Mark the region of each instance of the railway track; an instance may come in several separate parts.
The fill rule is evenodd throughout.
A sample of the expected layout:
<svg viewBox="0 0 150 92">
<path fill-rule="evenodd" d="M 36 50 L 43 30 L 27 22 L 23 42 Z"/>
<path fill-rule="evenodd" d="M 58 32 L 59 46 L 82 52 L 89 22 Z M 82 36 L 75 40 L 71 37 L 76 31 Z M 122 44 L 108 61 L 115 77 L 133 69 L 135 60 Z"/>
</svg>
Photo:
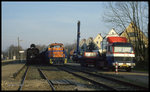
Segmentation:
<svg viewBox="0 0 150 92">
<path fill-rule="evenodd" d="M 24 72 L 25 71 L 22 77 L 22 79 L 18 89 L 18 91 L 30 90 L 34 90 L 34 89 L 34 85 L 33 87 L 29 87 L 31 84 L 32 86 L 32 80 L 36 80 L 35 77 L 37 75 L 37 72 L 36 74 L 36 75 L 35 75 L 31 73 L 36 72 L 36 70 L 37 67 L 37 70 L 38 71 L 41 78 L 42 79 L 46 80 L 47 85 L 48 83 L 49 91 L 56 91 L 55 87 L 57 87 L 56 85 L 54 88 L 54 85 L 51 81 L 51 79 L 50 81 L 42 71 L 43 70 L 39 68 L 41 67 L 38 68 L 37 66 L 36 68 L 34 66 L 34 68 L 31 66 L 27 66 L 25 70 L 25 66 L 24 68 Z M 41 82 L 40 86 L 44 86 Z M 40 89 L 35 89 L 35 90 L 39 90 Z M 20 72 L 22 70 L 21 68 Z M 45 90 L 47 89 L 42 89 Z"/>
<path fill-rule="evenodd" d="M 104 86 L 105 84 L 105 87 L 112 88 L 112 90 L 120 91 L 121 89 L 121 91 L 124 90 L 141 90 L 139 91 L 144 90 L 148 90 L 148 88 L 139 86 L 139 85 L 132 84 L 128 82 L 123 81 L 112 78 L 107 76 L 101 75 L 96 74 L 82 70 L 76 68 L 68 67 L 70 66 L 65 66 L 66 69 L 63 69 L 68 72 L 71 72 L 67 70 L 73 70 L 81 72 L 86 74 L 87 76 L 92 78 L 93 76 L 93 79 L 97 79 L 95 81 L 102 84 Z M 72 74 L 79 75 L 81 76 L 81 74 L 78 74 L 74 73 Z M 109 85 L 112 84 L 114 85 Z"/>
<path fill-rule="evenodd" d="M 21 83 L 19 85 L 18 91 L 31 90 L 33 90 L 32 87 L 26 87 L 29 86 L 32 84 L 32 79 L 35 80 L 33 76 L 32 78 L 33 74 L 30 74 L 34 72 L 35 72 L 35 68 L 33 71 L 32 66 L 29 66 L 25 67 L 27 66 L 24 67 L 20 70 L 18 71 L 21 71 L 21 74 L 16 74 L 20 76 L 17 77 L 20 78 L 22 77 Z M 47 81 L 47 85 L 48 83 L 50 88 L 49 89 L 49 90 L 54 91 L 58 90 L 56 91 L 61 90 L 65 90 L 67 89 L 62 89 L 63 87 L 61 86 L 64 86 L 69 87 L 67 83 L 67 85 L 65 84 L 61 85 L 63 84 L 59 85 L 57 85 L 56 83 L 56 85 L 51 82 L 51 79 L 50 81 L 42 71 L 45 69 L 39 69 L 42 67 L 37 68 L 37 69 L 39 72 L 41 78 Z M 43 84 L 40 84 L 40 86 L 43 86 Z M 66 81 L 68 80 L 64 80 L 62 81 Z M 39 89 L 34 89 L 37 90 Z M 46 68 L 45 70 L 47 70 Z M 56 90 L 55 88 L 56 86 Z M 43 90 L 45 90 L 44 88 Z"/>
<path fill-rule="evenodd" d="M 24 74 L 20 85 L 19 86 L 18 90 L 21 91 L 24 85 L 24 82 L 26 78 L 28 69 L 30 68 L 28 66 Z"/>
<path fill-rule="evenodd" d="M 22 68 L 15 73 L 14 72 L 13 76 L 15 79 L 26 66 L 26 64 L 24 64 Z"/>
<path fill-rule="evenodd" d="M 43 81 L 43 76 L 42 78 L 40 72 L 36 66 L 27 66 L 27 67 L 22 77 L 22 79 L 18 89 L 18 91 L 27 90 L 51 90 L 51 88 L 47 85 L 49 84 L 45 81 L 45 77 Z"/>
<path fill-rule="evenodd" d="M 42 74 L 45 80 L 46 79 L 49 83 L 50 85 L 54 92 L 55 91 L 61 90 L 59 91 L 66 90 L 73 90 L 75 91 L 80 90 L 78 91 L 83 90 L 114 90 L 114 89 L 107 87 L 103 88 L 105 87 L 101 86 L 103 85 L 96 82 L 86 78 L 82 76 L 77 75 L 67 71 L 62 68 L 64 66 L 56 66 L 55 69 L 51 67 L 52 68 L 40 69 L 39 70 Z M 62 77 L 61 78 L 57 77 L 58 76 Z M 56 78 L 55 79 L 55 75 L 56 73 Z M 67 82 L 67 84 L 65 83 L 63 82 Z M 82 82 L 85 81 L 87 82 Z M 51 77 L 52 76 L 54 77 Z M 65 77 L 66 76 L 68 77 Z"/>
<path fill-rule="evenodd" d="M 84 80 L 89 81 L 94 84 L 99 86 L 100 87 L 102 88 L 100 89 L 107 90 L 115 91 L 117 90 L 112 87 L 105 85 L 102 83 L 96 81 L 92 79 L 77 73 L 74 73 L 73 71 L 66 69 L 63 67 L 64 68 L 60 67 L 58 68 L 62 70 L 63 70 L 71 74 L 73 74 L 73 75 L 83 79 Z"/>
<path fill-rule="evenodd" d="M 38 68 L 38 70 L 40 73 L 44 78 L 45 79 L 46 79 L 52 90 L 53 91 L 55 91 L 55 88 L 51 81 L 49 80 L 48 79 L 44 74 L 40 68 Z"/>
<path fill-rule="evenodd" d="M 51 75 L 48 75 L 52 73 L 52 72 L 55 73 L 53 72 L 54 70 L 56 75 L 59 74 L 60 74 L 60 72 L 57 71 L 63 71 L 56 68 L 58 67 L 50 67 L 47 69 L 42 69 L 38 68 L 39 71 L 43 79 L 44 77 L 45 81 L 46 79 L 47 81 L 50 86 L 52 91 L 57 91 L 61 90 L 60 91 L 65 90 L 69 91 L 67 90 L 73 90 L 75 89 L 70 89 L 68 88 L 75 85 L 70 83 L 72 82 L 70 82 L 66 79 L 61 78 L 61 79 L 54 75 L 53 76 L 52 74 L 53 78 L 50 78 Z M 61 72 L 62 75 L 64 73 L 62 72 Z M 55 68 L 57 69 L 52 69 Z M 44 72 L 47 71 L 49 72 Z"/>
<path fill-rule="evenodd" d="M 148 88 L 141 87 L 136 85 L 119 80 L 106 76 L 102 75 L 95 74 L 90 72 L 84 71 L 80 69 L 76 69 L 74 66 L 74 68 L 70 66 L 56 66 L 54 67 L 58 69 L 56 72 L 56 69 L 49 69 L 53 67 L 45 67 L 47 68 L 43 67 L 46 69 L 42 69 L 41 67 L 37 68 L 37 67 L 33 69 L 30 69 L 30 68 L 28 65 L 25 71 L 22 78 L 20 85 L 18 89 L 19 91 L 22 90 L 26 89 L 29 90 L 23 85 L 27 85 L 29 84 L 25 84 L 25 80 L 28 80 L 28 81 L 31 85 L 33 83 L 30 80 L 31 79 L 35 80 L 34 76 L 33 78 L 31 77 L 36 74 L 32 74 L 36 70 L 38 71 L 41 79 L 44 79 L 47 84 L 47 85 L 49 88 L 49 90 L 55 91 L 60 90 L 57 87 L 58 85 L 56 85 L 54 83 L 53 79 L 51 79 L 47 76 L 45 76 L 51 74 L 51 72 L 56 73 L 56 75 L 50 75 L 51 76 L 55 77 L 56 76 L 56 78 L 58 73 L 62 73 L 63 76 L 63 72 L 63 71 L 68 73 L 79 78 L 88 82 L 88 81 L 93 84 L 98 86 L 99 88 L 100 86 L 100 90 L 104 90 L 119 91 L 139 91 L 148 90 Z M 77 82 L 75 83 L 74 81 L 73 85 L 78 86 L 79 86 Z M 60 85 L 58 86 L 66 86 L 66 88 L 69 86 L 67 85 L 68 86 L 64 85 Z M 19 71 L 19 72 L 25 68 L 25 66 Z M 43 71 L 48 71 L 47 74 Z M 62 88 L 61 90 L 63 90 L 63 87 Z M 69 75 L 67 74 L 68 75 L 64 75 L 65 76 Z M 75 89 L 78 90 L 78 88 Z M 39 79 L 38 77 L 37 79 Z M 43 90 L 45 90 L 44 88 Z M 29 75 L 30 74 L 32 75 Z M 63 81 L 63 78 L 62 79 Z M 41 84 L 40 85 L 41 87 Z M 43 84 L 42 85 L 43 87 Z M 32 87 L 31 88 L 32 90 Z"/>
</svg>

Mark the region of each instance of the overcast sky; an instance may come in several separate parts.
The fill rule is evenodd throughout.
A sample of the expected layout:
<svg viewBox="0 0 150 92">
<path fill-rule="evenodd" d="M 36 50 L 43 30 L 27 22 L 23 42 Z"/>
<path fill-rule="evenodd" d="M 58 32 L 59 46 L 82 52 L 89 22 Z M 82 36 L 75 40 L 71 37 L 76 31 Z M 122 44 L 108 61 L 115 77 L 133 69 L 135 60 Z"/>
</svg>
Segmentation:
<svg viewBox="0 0 150 92">
<path fill-rule="evenodd" d="M 80 39 L 92 37 L 94 38 L 96 37 L 98 33 L 100 33 L 104 36 L 107 33 L 112 29 L 112 27 L 107 25 L 106 24 L 103 20 L 104 10 L 105 12 L 105 6 L 106 2 L 2 2 L 2 32 L 2 51 L 3 51 L 11 45 L 13 45 L 17 46 L 18 44 L 17 38 L 19 37 L 19 39 L 24 41 L 20 41 L 20 45 L 25 49 L 29 47 L 31 43 L 43 45 L 48 45 L 54 42 L 57 42 L 65 44 L 71 44 L 75 42 L 77 38 L 76 36 L 77 34 L 77 23 L 79 19 L 81 24 L 80 27 L 81 35 Z"/>
</svg>

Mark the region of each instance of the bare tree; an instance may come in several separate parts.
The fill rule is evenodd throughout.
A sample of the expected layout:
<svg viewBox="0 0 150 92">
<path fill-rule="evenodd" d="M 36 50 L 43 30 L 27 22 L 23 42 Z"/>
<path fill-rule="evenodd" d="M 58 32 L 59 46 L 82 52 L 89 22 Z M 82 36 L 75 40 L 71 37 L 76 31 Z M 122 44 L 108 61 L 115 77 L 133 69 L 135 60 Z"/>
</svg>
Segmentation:
<svg viewBox="0 0 150 92">
<path fill-rule="evenodd" d="M 104 17 L 104 21 L 108 23 L 114 24 L 115 27 L 121 29 L 119 30 L 127 29 L 125 28 L 130 24 L 128 23 L 133 23 L 133 28 L 134 32 L 135 42 L 134 49 L 135 47 L 136 56 L 139 56 L 140 58 L 140 60 L 144 60 L 145 52 L 144 53 L 145 49 L 145 45 L 142 39 L 143 39 L 143 38 L 140 32 L 141 31 L 144 33 L 148 33 L 148 19 L 149 21 L 148 15 L 149 11 L 148 13 L 148 2 L 110 2 L 107 6 L 106 4 L 107 9 L 108 9 L 106 13 L 105 11 Z M 131 42 L 131 40 L 129 36 L 129 33 L 125 30 L 126 33 L 129 39 L 129 42 Z M 138 31 L 139 29 L 140 31 Z"/>
<path fill-rule="evenodd" d="M 3 52 L 5 57 L 9 57 L 7 58 L 12 59 L 14 55 L 15 56 L 16 56 L 17 59 L 19 59 L 18 46 L 11 45 L 6 49 L 7 50 Z M 23 49 L 20 45 L 19 48 L 20 50 L 24 50 Z"/>
<path fill-rule="evenodd" d="M 87 51 L 93 52 L 92 51 L 92 50 L 96 50 L 97 48 L 96 44 L 94 42 L 90 42 L 88 46 L 87 47 Z"/>
<path fill-rule="evenodd" d="M 76 41 L 75 43 L 69 44 L 65 44 L 65 46 L 64 46 L 67 51 L 67 54 L 69 54 L 71 50 L 75 49 L 77 44 Z"/>
</svg>

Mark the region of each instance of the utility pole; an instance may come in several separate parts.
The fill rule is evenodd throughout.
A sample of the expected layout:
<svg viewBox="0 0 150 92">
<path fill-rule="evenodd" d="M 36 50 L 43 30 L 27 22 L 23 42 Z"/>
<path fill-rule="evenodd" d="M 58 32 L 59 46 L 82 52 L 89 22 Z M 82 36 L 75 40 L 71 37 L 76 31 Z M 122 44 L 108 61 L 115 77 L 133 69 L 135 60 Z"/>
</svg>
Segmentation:
<svg viewBox="0 0 150 92">
<path fill-rule="evenodd" d="M 13 58 L 12 53 L 12 48 L 11 51 L 11 60 Z"/>
<path fill-rule="evenodd" d="M 9 49 L 8 51 L 8 60 L 9 58 Z"/>
<path fill-rule="evenodd" d="M 78 21 L 77 28 L 78 28 L 77 31 L 77 54 L 81 53 L 79 51 L 79 44 L 80 32 L 80 21 Z"/>
<path fill-rule="evenodd" d="M 18 39 L 18 59 L 20 60 L 19 48 L 19 36 Z"/>
<path fill-rule="evenodd" d="M 19 40 L 19 36 L 18 38 L 18 57 L 20 61 L 20 55 L 19 50 L 20 52 L 20 46 L 19 42 L 24 40 Z"/>
</svg>

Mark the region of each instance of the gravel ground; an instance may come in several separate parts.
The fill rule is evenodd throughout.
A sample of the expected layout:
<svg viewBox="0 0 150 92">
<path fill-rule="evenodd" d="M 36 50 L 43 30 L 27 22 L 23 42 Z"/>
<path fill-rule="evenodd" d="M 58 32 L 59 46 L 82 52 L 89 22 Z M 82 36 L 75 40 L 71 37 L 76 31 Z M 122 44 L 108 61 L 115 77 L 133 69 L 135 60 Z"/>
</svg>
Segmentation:
<svg viewBox="0 0 150 92">
<path fill-rule="evenodd" d="M 22 75 L 24 74 L 25 70 L 24 68 L 22 72 L 21 70 L 21 73 L 15 78 L 13 78 L 13 74 L 23 67 L 24 64 L 16 64 L 12 63 L 14 64 L 10 64 L 3 66 L 2 67 L 2 80 L 1 85 L 2 91 L 14 91 L 18 90 L 18 89 L 20 85 L 20 83 L 22 79 Z M 32 90 L 51 90 L 51 87 L 50 89 L 49 85 L 45 79 L 41 79 L 41 76 L 40 78 L 39 73 L 35 67 L 31 67 L 30 71 L 28 72 L 30 73 L 27 78 L 27 79 L 24 84 L 25 84 L 23 91 L 24 90 L 29 90 L 27 91 Z"/>
<path fill-rule="evenodd" d="M 2 90 L 17 90 L 20 84 L 20 81 L 19 80 L 15 80 L 13 77 L 13 73 L 17 72 L 20 68 L 21 70 L 21 66 L 22 68 L 24 64 L 14 64 L 10 65 L 11 64 L 3 66 L 2 66 L 1 70 L 2 68 L 1 78 L 2 82 L 1 83 Z"/>
<path fill-rule="evenodd" d="M 47 81 L 43 79 L 36 79 L 32 80 L 25 80 L 25 82 L 22 90 L 25 91 L 29 90 L 28 91 L 30 90 L 31 91 L 50 91 L 51 89 Z"/>
<path fill-rule="evenodd" d="M 18 90 L 18 88 L 20 84 L 20 82 L 12 80 L 2 80 L 1 83 L 1 87 L 2 89 L 0 90 L 5 91 L 13 91 Z"/>
<path fill-rule="evenodd" d="M 74 75 L 68 73 L 64 71 L 60 70 L 55 67 L 47 67 L 47 70 L 44 66 L 44 68 L 41 69 L 43 69 L 42 72 L 46 75 L 49 80 L 66 80 L 64 79 L 69 80 L 70 80 L 76 84 L 74 85 L 55 85 L 56 90 L 62 90 L 60 91 L 64 90 L 62 91 L 67 90 L 96 90 L 99 88 L 95 86 L 97 85 L 93 85 L 93 84 L 89 82 L 74 76 Z"/>
<path fill-rule="evenodd" d="M 75 83 L 75 85 L 55 85 L 56 90 L 60 91 L 64 90 L 66 91 L 79 90 L 83 90 L 83 91 L 87 90 L 91 91 L 96 90 L 101 88 L 99 87 L 97 87 L 91 83 L 87 81 L 81 79 L 73 75 L 61 70 L 57 69 L 57 67 L 51 66 L 45 66 L 43 67 L 39 66 L 42 70 L 44 74 L 49 78 L 47 79 L 54 80 L 61 80 L 66 79 L 71 81 Z M 11 91 L 12 90 L 17 90 L 20 84 L 21 78 L 22 75 L 15 79 L 13 78 L 13 74 L 23 67 L 24 64 L 22 63 L 18 64 L 20 63 L 13 64 L 15 63 L 4 65 L 2 65 L 1 81 L 1 85 L 2 91 L 7 90 Z M 137 71 L 129 72 L 122 71 L 120 72 L 116 75 L 115 72 L 96 70 L 95 69 L 90 67 L 89 70 L 95 73 L 101 73 L 106 74 L 113 77 L 127 80 L 131 82 L 137 83 L 142 85 L 147 86 L 149 85 L 149 75 L 148 73 L 138 72 Z M 48 84 L 46 80 L 42 79 L 37 70 L 35 66 L 31 67 L 29 74 L 26 81 L 25 82 L 25 86 L 23 90 L 41 90 L 39 91 L 47 90 L 51 90 L 51 89 Z M 76 66 L 77 68 L 81 68 L 79 64 L 69 63 L 68 65 Z M 83 67 L 82 69 L 84 69 Z"/>
<path fill-rule="evenodd" d="M 104 70 L 106 71 L 101 70 L 97 70 L 92 67 L 88 67 L 88 70 L 94 73 L 106 74 L 106 75 L 116 78 L 127 81 L 133 83 L 143 86 L 149 87 L 147 86 L 149 86 L 149 73 L 137 71 L 127 72 L 123 70 L 120 70 L 117 75 L 114 71 L 108 71 Z M 81 68 L 79 63 L 67 63 L 66 65 L 75 66 L 73 67 Z M 87 67 L 82 67 L 83 70 L 84 68 L 87 69 Z"/>
<path fill-rule="evenodd" d="M 136 71 L 132 72 L 128 72 L 122 71 L 118 72 L 118 74 L 114 73 L 116 72 L 110 72 L 100 71 L 96 73 L 103 74 L 104 74 L 112 77 L 118 79 L 130 82 L 141 86 L 146 87 L 148 88 L 149 84 L 149 74 L 144 72 L 140 72 Z"/>
<path fill-rule="evenodd" d="M 1 77 L 2 75 L 2 80 L 4 80 L 12 78 L 14 73 L 16 72 L 23 67 L 24 64 L 11 64 L 3 66 L 2 67 L 2 73 Z"/>
<path fill-rule="evenodd" d="M 37 79 L 41 79 L 41 77 L 39 73 L 39 71 L 38 71 L 36 66 L 30 66 L 27 73 L 28 73 L 26 77 L 26 80 L 32 80 Z"/>
<path fill-rule="evenodd" d="M 50 91 L 51 89 L 48 83 L 44 78 L 43 80 L 41 76 L 40 75 L 39 70 L 38 72 L 37 67 L 32 65 L 33 66 L 29 66 L 25 81 L 24 80 L 24 85 L 22 89 L 22 91 Z"/>
</svg>

